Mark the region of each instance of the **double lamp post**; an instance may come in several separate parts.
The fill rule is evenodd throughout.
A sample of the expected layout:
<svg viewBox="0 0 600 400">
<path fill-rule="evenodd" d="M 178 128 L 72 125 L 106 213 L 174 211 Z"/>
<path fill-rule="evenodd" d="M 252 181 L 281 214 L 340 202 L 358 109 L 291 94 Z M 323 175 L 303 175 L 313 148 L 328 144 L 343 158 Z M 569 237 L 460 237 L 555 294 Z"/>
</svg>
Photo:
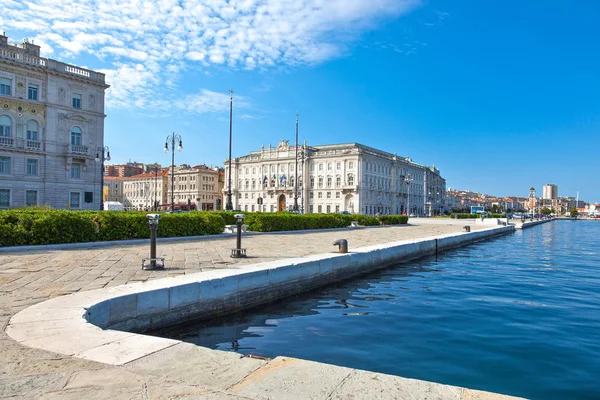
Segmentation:
<svg viewBox="0 0 600 400">
<path fill-rule="evenodd" d="M 172 163 L 171 164 L 171 212 L 174 212 L 174 183 L 175 185 L 174 176 L 174 171 L 175 165 L 174 161 L 175 147 L 176 142 L 178 142 L 178 151 L 182 151 L 183 148 L 182 143 L 182 139 L 181 135 L 173 133 L 172 135 L 167 136 L 165 143 L 164 152 L 168 154 L 169 148 L 169 142 L 171 142 Z"/>
<path fill-rule="evenodd" d="M 104 195 L 103 197 L 104 189 L 104 162 L 111 160 L 109 146 L 105 146 L 103 147 L 97 147 L 97 151 L 95 160 L 97 162 L 101 162 L 101 167 L 100 202 L 100 210 L 102 211 L 104 208 Z"/>
</svg>

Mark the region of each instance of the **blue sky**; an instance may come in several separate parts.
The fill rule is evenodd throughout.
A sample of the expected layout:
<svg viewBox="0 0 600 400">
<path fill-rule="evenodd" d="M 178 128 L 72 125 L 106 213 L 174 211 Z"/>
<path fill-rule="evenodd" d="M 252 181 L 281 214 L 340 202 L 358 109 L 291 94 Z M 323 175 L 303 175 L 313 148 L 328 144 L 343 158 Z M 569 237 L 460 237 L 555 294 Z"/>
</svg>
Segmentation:
<svg viewBox="0 0 600 400">
<path fill-rule="evenodd" d="M 589 201 L 600 201 L 600 189 L 596 177 L 600 124 L 600 54 L 598 50 L 600 2 L 589 0 L 571 2 L 548 0 L 511 1 L 389 0 L 248 0 L 148 1 L 86 2 L 50 0 L 24 2 L 1 0 L 8 12 L 0 16 L 0 24 L 11 39 L 34 38 L 45 56 L 106 72 L 111 87 L 107 94 L 105 138 L 114 162 L 138 161 L 170 164 L 170 155 L 162 153 L 165 137 L 173 131 L 183 136 L 184 151 L 176 155 L 176 163 L 222 165 L 228 150 L 228 89 L 234 88 L 234 157 L 284 139 L 294 141 L 295 111 L 300 111 L 300 138 L 312 145 L 354 141 L 412 158 L 417 162 L 439 167 L 449 187 L 493 194 L 526 196 L 531 185 L 541 191 L 543 183 L 557 183 L 560 195 L 573 195 Z"/>
</svg>

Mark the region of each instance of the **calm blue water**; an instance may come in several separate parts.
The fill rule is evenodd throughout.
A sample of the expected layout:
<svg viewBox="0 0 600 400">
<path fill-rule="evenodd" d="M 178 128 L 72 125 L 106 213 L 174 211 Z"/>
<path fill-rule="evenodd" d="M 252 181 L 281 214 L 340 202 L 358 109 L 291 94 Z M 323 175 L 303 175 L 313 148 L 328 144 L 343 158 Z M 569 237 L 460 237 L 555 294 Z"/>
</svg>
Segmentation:
<svg viewBox="0 0 600 400">
<path fill-rule="evenodd" d="M 283 355 L 414 378 L 538 399 L 569 399 L 600 398 L 600 230 L 600 221 L 555 221 L 534 228 L 446 253 L 437 259 L 429 258 L 369 275 L 220 320 L 182 326 L 160 332 L 161 336 L 173 337 L 207 347 L 269 357 Z"/>
</svg>

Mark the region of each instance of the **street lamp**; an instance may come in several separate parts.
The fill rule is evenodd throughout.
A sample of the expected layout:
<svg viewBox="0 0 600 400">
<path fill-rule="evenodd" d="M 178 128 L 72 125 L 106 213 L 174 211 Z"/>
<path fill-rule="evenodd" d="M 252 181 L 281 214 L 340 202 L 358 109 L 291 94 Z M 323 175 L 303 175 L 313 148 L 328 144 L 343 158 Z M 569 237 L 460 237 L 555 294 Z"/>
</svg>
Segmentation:
<svg viewBox="0 0 600 400">
<path fill-rule="evenodd" d="M 295 168 L 294 191 L 294 211 L 298 212 L 298 156 L 298 120 L 299 114 L 300 113 L 296 112 L 296 119 L 295 142 Z"/>
<path fill-rule="evenodd" d="M 174 212 L 174 171 L 175 163 L 174 165 L 175 143 L 177 142 L 179 143 L 178 147 L 178 151 L 182 151 L 183 147 L 182 146 L 182 140 L 181 135 L 173 133 L 172 135 L 167 136 L 164 149 L 164 153 L 168 153 L 169 149 L 169 142 L 171 142 L 172 161 L 171 166 L 171 212 Z"/>
<path fill-rule="evenodd" d="M 108 145 L 103 147 L 97 147 L 97 151 L 95 160 L 97 162 L 101 162 L 101 169 L 100 202 L 100 210 L 102 211 L 104 208 L 103 190 L 104 182 L 104 161 L 110 161 L 111 159 Z"/>
<path fill-rule="evenodd" d="M 228 187 L 226 203 L 225 209 L 228 211 L 233 211 L 232 196 L 231 188 L 232 180 L 231 182 L 232 166 L 232 103 L 233 93 L 234 93 L 232 89 L 229 90 L 230 96 L 230 117 L 229 152 L 229 157 L 228 164 L 229 162 L 228 177 Z"/>
<path fill-rule="evenodd" d="M 403 178 L 405 180 L 403 181 L 407 183 L 407 214 L 409 217 L 411 213 L 410 210 L 410 185 L 413 180 L 413 179 L 410 174 L 407 174 L 407 176 Z"/>
<path fill-rule="evenodd" d="M 304 188 L 304 163 L 308 156 L 308 152 L 306 144 L 305 140 L 301 148 L 299 149 L 296 156 L 296 164 L 300 158 L 301 163 L 302 178 L 302 182 L 300 182 L 298 175 L 295 179 L 296 185 L 300 185 L 303 190 Z M 302 195 L 302 201 L 299 212 L 300 211 L 303 215 L 304 213 L 304 195 Z"/>
</svg>

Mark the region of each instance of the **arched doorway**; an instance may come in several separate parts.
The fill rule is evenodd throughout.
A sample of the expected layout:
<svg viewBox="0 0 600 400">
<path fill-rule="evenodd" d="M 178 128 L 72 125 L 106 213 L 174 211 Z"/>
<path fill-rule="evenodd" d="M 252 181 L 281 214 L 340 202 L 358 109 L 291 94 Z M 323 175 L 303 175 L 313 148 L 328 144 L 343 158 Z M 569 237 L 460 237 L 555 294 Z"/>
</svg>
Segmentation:
<svg viewBox="0 0 600 400">
<path fill-rule="evenodd" d="M 283 194 L 279 196 L 278 203 L 278 211 L 280 212 L 285 211 L 286 207 L 286 199 L 284 194 Z"/>
<path fill-rule="evenodd" d="M 354 213 L 354 198 L 352 194 L 350 194 L 346 196 L 345 201 L 344 210 L 350 212 L 350 213 Z"/>
</svg>

